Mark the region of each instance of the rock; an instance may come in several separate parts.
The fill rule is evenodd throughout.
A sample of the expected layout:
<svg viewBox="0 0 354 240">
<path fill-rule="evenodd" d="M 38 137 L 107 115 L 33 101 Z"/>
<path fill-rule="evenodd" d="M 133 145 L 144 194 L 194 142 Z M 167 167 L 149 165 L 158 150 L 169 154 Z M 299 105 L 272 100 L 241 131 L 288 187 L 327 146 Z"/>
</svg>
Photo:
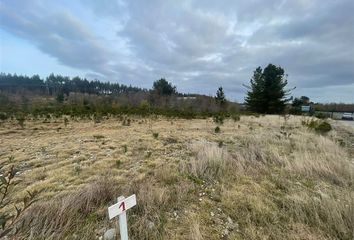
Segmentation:
<svg viewBox="0 0 354 240">
<path fill-rule="evenodd" d="M 199 201 L 202 201 L 202 198 L 199 198 Z"/>
<path fill-rule="evenodd" d="M 233 224 L 233 220 L 229 217 L 228 216 L 227 220 L 229 224 Z"/>
<path fill-rule="evenodd" d="M 116 237 L 116 231 L 113 227 L 112 229 L 108 229 L 104 234 L 104 238 L 102 239 L 107 240 L 114 240 Z"/>
<path fill-rule="evenodd" d="M 210 212 L 211 217 L 214 217 L 216 215 L 212 212 Z"/>
</svg>

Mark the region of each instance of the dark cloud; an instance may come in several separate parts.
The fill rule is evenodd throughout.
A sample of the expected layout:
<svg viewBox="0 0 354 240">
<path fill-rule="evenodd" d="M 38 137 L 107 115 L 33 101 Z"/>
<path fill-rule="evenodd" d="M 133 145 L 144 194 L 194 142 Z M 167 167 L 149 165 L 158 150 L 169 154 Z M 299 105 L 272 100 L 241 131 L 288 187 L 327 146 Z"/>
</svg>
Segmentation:
<svg viewBox="0 0 354 240">
<path fill-rule="evenodd" d="M 326 97 L 319 94 L 321 88 L 326 88 L 326 93 L 330 94 L 330 88 L 336 89 L 340 86 L 345 90 L 354 92 L 353 86 L 354 78 L 354 2 L 350 0 L 333 1 L 329 0 L 299 1 L 281 0 L 251 0 L 245 1 L 223 0 L 218 1 L 208 0 L 203 1 L 189 0 L 182 1 L 166 0 L 147 1 L 143 0 L 126 1 L 108 0 L 100 1 L 86 0 L 74 5 L 69 2 L 57 10 L 46 10 L 54 4 L 43 1 L 3 1 L 0 6 L 0 26 L 7 31 L 34 44 L 45 53 L 56 58 L 62 64 L 82 70 L 87 70 L 88 74 L 106 80 L 117 81 L 149 87 L 152 81 L 165 76 L 183 91 L 210 94 L 215 92 L 216 87 L 223 85 L 230 97 L 242 100 L 245 91 L 241 84 L 248 83 L 254 69 L 258 66 L 264 67 L 269 63 L 283 66 L 289 75 L 289 85 L 311 92 L 321 100 L 325 101 Z M 343 97 L 344 101 L 354 101 L 347 92 Z"/>
</svg>

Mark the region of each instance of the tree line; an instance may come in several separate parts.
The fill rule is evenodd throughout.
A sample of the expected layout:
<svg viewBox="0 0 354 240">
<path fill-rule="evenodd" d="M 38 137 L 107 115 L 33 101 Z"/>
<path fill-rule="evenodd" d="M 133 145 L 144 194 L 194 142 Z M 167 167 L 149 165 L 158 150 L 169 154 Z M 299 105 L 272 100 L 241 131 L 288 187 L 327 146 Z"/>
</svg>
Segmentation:
<svg viewBox="0 0 354 240">
<path fill-rule="evenodd" d="M 47 77 L 45 79 L 41 79 L 39 75 L 33 75 L 32 77 L 14 74 L 10 74 L 0 73 L 0 90 L 4 92 L 18 93 L 22 93 L 26 91 L 32 92 L 40 94 L 46 94 L 51 95 L 64 94 L 69 95 L 70 92 L 75 92 L 93 94 L 113 94 L 128 93 L 145 92 L 148 90 L 141 88 L 137 87 L 129 86 L 123 84 L 107 82 L 103 82 L 96 80 L 92 80 L 90 81 L 85 78 L 75 77 L 72 78 L 65 76 L 51 74 Z"/>
<path fill-rule="evenodd" d="M 90 81 L 84 78 L 76 77 L 72 78 L 51 74 L 43 80 L 37 74 L 32 77 L 0 73 L 0 112 L 5 109 L 28 111 L 28 109 L 38 109 L 39 107 L 31 103 L 31 99 L 26 97 L 27 93 L 44 96 L 55 96 L 55 103 L 43 104 L 47 110 L 60 108 L 66 112 L 75 111 L 87 113 L 91 111 L 118 112 L 122 111 L 136 113 L 143 111 L 150 113 L 154 112 L 160 114 L 166 112 L 178 114 L 182 111 L 188 115 L 202 114 L 207 115 L 218 113 L 226 114 L 231 112 L 240 111 L 239 104 L 227 101 L 222 87 L 217 88 L 216 97 L 192 94 L 182 94 L 178 92 L 176 87 L 163 78 L 155 81 L 151 89 L 145 89 L 117 83 L 103 82 L 96 80 Z M 250 85 L 244 85 L 247 90 L 245 101 L 246 111 L 253 113 L 266 114 L 280 114 L 284 113 L 301 114 L 301 105 L 312 105 L 314 110 L 353 111 L 353 104 L 315 104 L 310 101 L 309 97 L 305 96 L 293 99 L 290 95 L 293 89 L 286 89 L 288 82 L 284 68 L 269 63 L 264 69 L 260 67 L 256 68 L 250 81 Z M 17 97 L 8 96 L 13 94 Z"/>
<path fill-rule="evenodd" d="M 78 77 L 72 78 L 52 74 L 43 80 L 37 74 L 31 77 L 7 74 L 1 74 L 0 79 L 0 113 L 6 113 L 6 115 L 27 114 L 44 116 L 48 114 L 58 115 L 89 116 L 93 114 L 104 115 L 111 114 L 115 115 L 124 114 L 128 114 L 149 115 L 154 114 L 187 118 L 211 116 L 220 112 L 236 112 L 238 109 L 238 104 L 229 102 L 225 99 L 222 100 L 222 104 L 217 100 L 210 96 L 191 94 L 182 94 L 178 92 L 176 87 L 163 78 L 155 81 L 149 90 L 141 88 L 129 86 L 117 83 L 105 83 L 97 81 L 89 81 Z"/>
</svg>

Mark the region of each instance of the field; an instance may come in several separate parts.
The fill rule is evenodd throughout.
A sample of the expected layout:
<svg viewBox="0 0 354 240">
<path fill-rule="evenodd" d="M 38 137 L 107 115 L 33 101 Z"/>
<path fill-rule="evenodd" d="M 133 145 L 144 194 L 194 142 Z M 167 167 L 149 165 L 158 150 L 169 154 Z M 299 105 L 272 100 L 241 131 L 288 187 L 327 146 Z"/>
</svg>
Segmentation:
<svg viewBox="0 0 354 240">
<path fill-rule="evenodd" d="M 188 120 L 157 117 L 146 118 L 124 116 L 94 122 L 88 119 L 70 119 L 65 125 L 63 119 L 27 120 L 23 129 L 13 120 L 0 125 L 0 164 L 6 168 L 14 165 L 18 171 L 15 178 L 16 184 L 10 189 L 11 200 L 21 207 L 21 199 L 29 192 L 38 191 L 37 201 L 17 221 L 18 239 L 99 239 L 106 230 L 115 226 L 116 221 L 108 221 L 107 208 L 121 195 L 137 194 L 137 206 L 128 211 L 129 232 L 132 239 L 346 239 L 353 239 L 354 213 L 354 169 L 353 130 L 332 121 L 334 129 L 325 135 L 319 134 L 302 125 L 303 117 L 261 116 L 242 116 L 240 121 L 226 120 L 220 127 L 220 133 L 215 132 L 216 125 L 212 119 L 200 119 Z M 12 212 L 14 207 L 10 205 L 1 211 Z"/>
</svg>

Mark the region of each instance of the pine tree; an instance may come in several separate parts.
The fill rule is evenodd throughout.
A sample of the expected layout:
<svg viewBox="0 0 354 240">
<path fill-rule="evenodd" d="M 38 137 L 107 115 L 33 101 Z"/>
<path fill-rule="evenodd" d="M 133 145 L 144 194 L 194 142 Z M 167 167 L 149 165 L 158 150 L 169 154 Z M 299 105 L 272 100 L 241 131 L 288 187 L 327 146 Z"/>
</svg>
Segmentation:
<svg viewBox="0 0 354 240">
<path fill-rule="evenodd" d="M 245 99 L 246 104 L 249 110 L 259 113 L 267 113 L 272 114 L 277 113 L 281 113 L 284 111 L 286 104 L 290 99 L 287 99 L 286 96 L 289 95 L 290 91 L 284 89 L 287 84 L 286 76 L 283 68 L 270 64 L 262 71 L 262 67 L 258 67 L 254 72 L 253 76 L 250 81 L 250 86 L 246 86 L 249 90 Z"/>
<path fill-rule="evenodd" d="M 159 95 L 171 95 L 177 93 L 176 88 L 175 86 L 172 86 L 172 84 L 164 79 L 165 78 L 161 78 L 161 79 L 154 82 L 153 85 L 153 90 Z"/>
<path fill-rule="evenodd" d="M 219 103 L 221 106 L 225 105 L 226 101 L 225 95 L 222 87 L 219 87 L 217 91 L 215 99 L 217 103 Z"/>
</svg>

